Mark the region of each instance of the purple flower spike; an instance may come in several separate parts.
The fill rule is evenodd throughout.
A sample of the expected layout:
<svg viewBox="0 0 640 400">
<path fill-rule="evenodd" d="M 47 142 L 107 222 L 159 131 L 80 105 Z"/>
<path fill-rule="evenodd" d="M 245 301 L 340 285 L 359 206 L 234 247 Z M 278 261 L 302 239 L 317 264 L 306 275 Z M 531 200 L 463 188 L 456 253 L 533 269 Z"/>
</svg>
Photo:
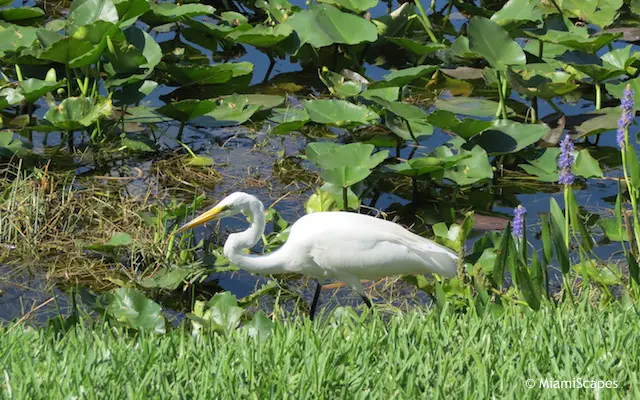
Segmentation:
<svg viewBox="0 0 640 400">
<path fill-rule="evenodd" d="M 523 205 L 518 205 L 513 212 L 514 216 L 513 221 L 513 233 L 516 237 L 521 239 L 523 237 L 524 229 L 524 218 L 527 211 Z"/>
<path fill-rule="evenodd" d="M 625 132 L 628 128 L 632 121 L 635 116 L 634 105 L 634 99 L 635 91 L 631 89 L 630 85 L 626 85 L 620 107 L 621 107 L 621 115 L 618 121 L 617 138 L 617 142 L 621 149 L 623 148 L 625 143 Z"/>
<path fill-rule="evenodd" d="M 560 170 L 558 184 L 569 185 L 573 184 L 574 180 L 574 176 L 571 170 L 574 160 L 573 152 L 575 150 L 573 142 L 569 136 L 565 136 L 565 139 L 560 143 L 561 153 L 558 159 L 558 167 Z"/>
</svg>

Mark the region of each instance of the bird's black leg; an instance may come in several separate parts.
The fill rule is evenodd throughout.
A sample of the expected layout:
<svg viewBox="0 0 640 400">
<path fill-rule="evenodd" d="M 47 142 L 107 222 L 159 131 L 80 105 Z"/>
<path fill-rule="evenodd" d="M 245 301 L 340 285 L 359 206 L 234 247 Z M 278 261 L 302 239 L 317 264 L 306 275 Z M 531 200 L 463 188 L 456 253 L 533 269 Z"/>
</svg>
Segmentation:
<svg viewBox="0 0 640 400">
<path fill-rule="evenodd" d="M 370 308 L 372 308 L 372 304 L 370 300 L 366 295 L 362 294 L 361 293 L 361 297 L 365 304 Z"/>
<path fill-rule="evenodd" d="M 319 297 L 322 285 L 321 285 L 319 281 L 316 281 L 317 285 L 311 305 L 310 310 L 310 319 L 313 320 Z"/>
</svg>

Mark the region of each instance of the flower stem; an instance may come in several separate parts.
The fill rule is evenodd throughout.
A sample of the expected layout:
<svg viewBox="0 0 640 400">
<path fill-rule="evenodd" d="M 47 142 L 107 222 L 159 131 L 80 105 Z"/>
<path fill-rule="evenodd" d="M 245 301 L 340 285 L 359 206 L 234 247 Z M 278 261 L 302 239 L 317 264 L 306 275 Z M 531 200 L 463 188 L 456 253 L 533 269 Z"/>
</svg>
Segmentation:
<svg viewBox="0 0 640 400">
<path fill-rule="evenodd" d="M 595 82 L 595 108 L 596 110 L 600 110 L 601 106 L 601 87 L 599 83 L 600 82 Z"/>
<path fill-rule="evenodd" d="M 567 249 L 568 251 L 569 249 L 570 239 L 569 228 L 570 230 L 569 207 L 569 195 L 570 185 L 564 185 L 564 191 L 565 213 L 565 245 Z"/>
<path fill-rule="evenodd" d="M 434 33 L 433 32 L 433 28 L 422 5 L 421 4 L 420 0 L 416 0 L 415 3 L 420 15 L 419 19 L 425 31 L 430 38 L 433 43 L 437 43 L 438 41 Z"/>
</svg>

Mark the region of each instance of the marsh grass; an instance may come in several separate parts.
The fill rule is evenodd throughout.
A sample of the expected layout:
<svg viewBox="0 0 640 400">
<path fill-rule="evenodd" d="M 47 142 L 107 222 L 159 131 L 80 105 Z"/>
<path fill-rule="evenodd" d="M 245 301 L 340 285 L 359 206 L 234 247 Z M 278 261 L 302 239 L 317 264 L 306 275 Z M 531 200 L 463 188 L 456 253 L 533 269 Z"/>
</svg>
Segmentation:
<svg viewBox="0 0 640 400">
<path fill-rule="evenodd" d="M 44 268 L 48 278 L 60 279 L 72 284 L 81 284 L 103 290 L 114 286 L 108 278 L 118 272 L 134 276 L 147 274 L 160 264 L 169 262 L 171 241 L 167 239 L 169 231 L 178 221 L 158 218 L 165 209 L 166 192 L 150 186 L 137 195 L 130 195 L 125 184 L 118 181 L 100 180 L 91 178 L 81 179 L 69 174 L 49 172 L 45 169 L 35 169 L 28 174 L 18 166 L 8 165 L 0 173 L 0 241 L 4 246 L 0 248 L 0 261 L 28 268 Z M 132 245 L 102 250 L 90 250 L 89 245 L 105 245 L 116 233 L 128 233 L 133 239 Z"/>
<path fill-rule="evenodd" d="M 6 398 L 180 398 L 403 398 L 599 398 L 638 398 L 640 319 L 635 310 L 612 307 L 596 309 L 586 305 L 546 307 L 537 312 L 510 303 L 502 312 L 458 313 L 446 308 L 442 311 L 418 309 L 388 316 L 365 311 L 359 316 L 349 309 L 341 308 L 313 323 L 306 319 L 276 320 L 269 334 L 252 337 L 250 329 L 241 328 L 226 335 L 206 334 L 199 339 L 191 335 L 186 325 L 161 336 L 139 333 L 133 336 L 117 328 L 79 325 L 62 337 L 53 331 L 9 326 L 0 327 L 0 363 L 3 367 L 0 392 Z M 609 380 L 618 384 L 616 389 L 527 389 L 526 379 L 545 379 L 565 381 Z"/>
</svg>

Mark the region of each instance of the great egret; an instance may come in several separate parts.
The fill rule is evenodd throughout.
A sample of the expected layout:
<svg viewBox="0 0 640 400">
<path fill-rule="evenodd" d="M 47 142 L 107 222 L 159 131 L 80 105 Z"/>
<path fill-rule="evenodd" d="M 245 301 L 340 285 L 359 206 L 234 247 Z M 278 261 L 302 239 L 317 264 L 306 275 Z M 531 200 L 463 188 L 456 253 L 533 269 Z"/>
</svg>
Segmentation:
<svg viewBox="0 0 640 400">
<path fill-rule="evenodd" d="M 309 315 L 313 318 L 321 287 L 320 280 L 333 279 L 344 282 L 360 294 L 370 308 L 371 304 L 365 294 L 361 279 L 373 280 L 392 275 L 434 273 L 446 277 L 456 276 L 458 260 L 457 254 L 445 247 L 415 234 L 392 222 L 361 214 L 346 212 L 319 212 L 306 215 L 295 222 L 291 228 L 288 239 L 279 249 L 263 256 L 247 255 L 242 250 L 254 247 L 261 238 L 265 228 L 264 205 L 254 196 L 241 192 L 234 192 L 213 207 L 179 228 L 176 234 L 212 220 L 242 213 L 250 220 L 250 227 L 245 231 L 229 235 L 224 246 L 224 254 L 234 265 L 253 273 L 266 274 L 297 273 L 319 279 Z"/>
</svg>

